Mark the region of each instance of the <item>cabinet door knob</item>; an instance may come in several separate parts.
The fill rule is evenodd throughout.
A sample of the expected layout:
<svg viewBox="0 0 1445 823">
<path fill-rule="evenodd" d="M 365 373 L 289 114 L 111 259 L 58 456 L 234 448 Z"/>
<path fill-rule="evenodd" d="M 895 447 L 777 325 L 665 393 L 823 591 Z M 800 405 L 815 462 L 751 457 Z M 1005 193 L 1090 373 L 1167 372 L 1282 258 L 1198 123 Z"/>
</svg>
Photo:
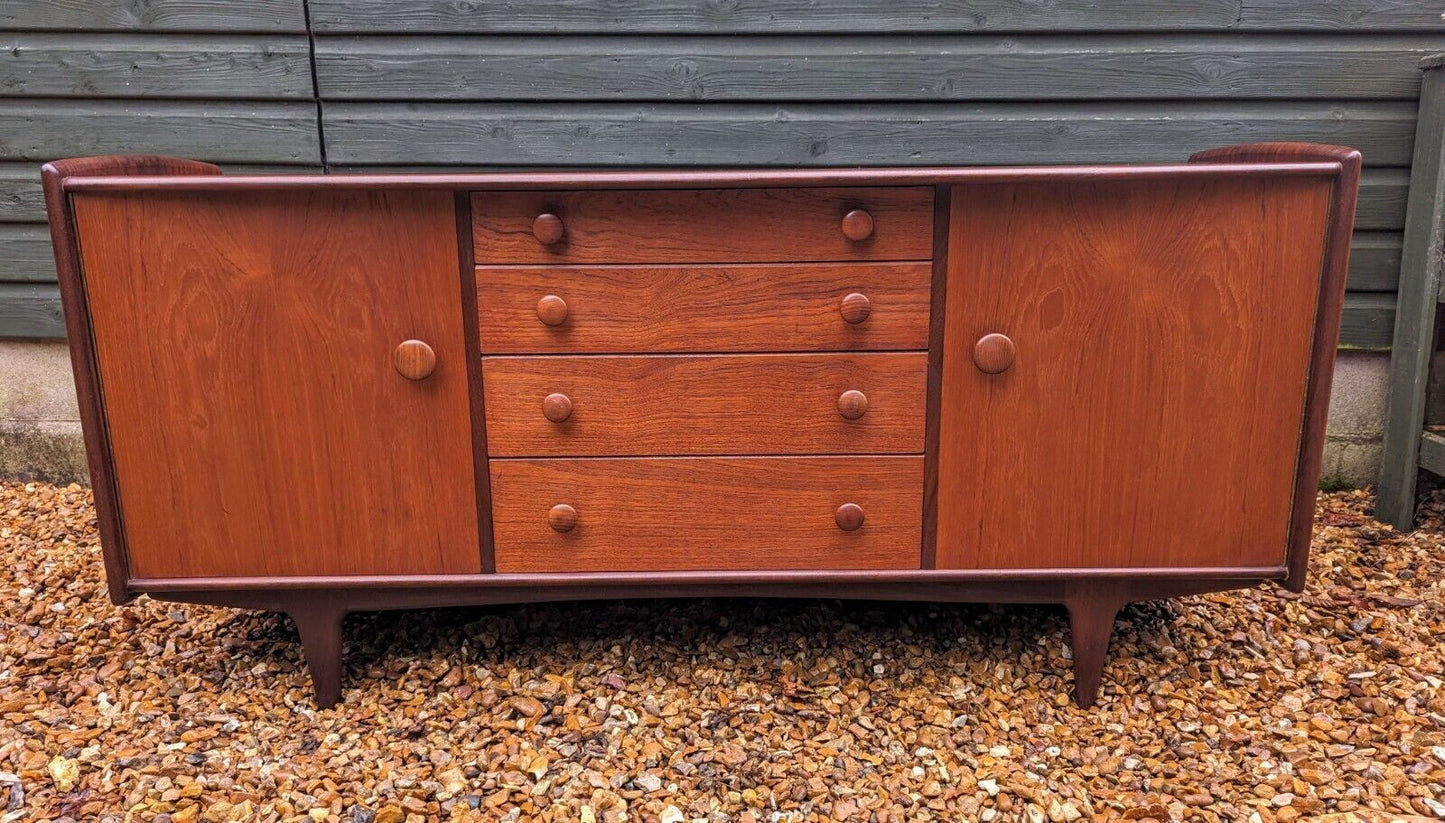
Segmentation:
<svg viewBox="0 0 1445 823">
<path fill-rule="evenodd" d="M 566 533 L 574 529 L 578 521 L 578 513 L 573 506 L 566 504 L 555 504 L 548 512 L 548 523 L 553 530 L 560 533 Z"/>
<path fill-rule="evenodd" d="M 976 366 L 982 371 L 989 374 L 996 374 L 1004 372 L 1012 366 L 1016 358 L 1016 348 L 1014 343 L 1006 334 L 990 333 L 979 339 L 975 346 L 973 356 Z"/>
<path fill-rule="evenodd" d="M 840 306 L 840 312 L 845 322 L 856 325 L 861 323 L 867 319 L 871 312 L 871 302 L 866 295 L 855 292 L 847 295 L 842 299 Z"/>
<path fill-rule="evenodd" d="M 862 527 L 865 519 L 863 509 L 855 503 L 845 503 L 837 508 L 835 512 L 835 521 L 839 529 L 849 532 L 855 531 Z"/>
<path fill-rule="evenodd" d="M 407 379 L 415 381 L 422 380 L 433 374 L 436 364 L 436 354 L 428 344 L 420 340 L 410 339 L 398 345 L 394 352 L 393 363 L 397 372 Z"/>
<path fill-rule="evenodd" d="M 553 393 L 546 396 L 543 401 L 543 413 L 546 418 L 555 423 L 560 423 L 568 419 L 572 412 L 572 402 L 567 395 L 559 393 Z"/>
<path fill-rule="evenodd" d="M 850 211 L 842 218 L 841 225 L 842 232 L 848 239 L 856 242 L 865 240 L 872 235 L 874 228 L 874 220 L 870 213 L 862 209 L 855 209 Z"/>
<path fill-rule="evenodd" d="M 561 241 L 565 233 L 565 227 L 561 218 L 554 213 L 542 213 L 535 218 L 532 227 L 532 231 L 536 239 L 544 245 L 551 245 Z"/>
<path fill-rule="evenodd" d="M 555 295 L 546 295 L 539 300 L 536 309 L 537 315 L 541 322 L 549 326 L 557 326 L 564 322 L 568 314 L 568 306 L 564 299 Z"/>
<path fill-rule="evenodd" d="M 839 395 L 837 402 L 837 407 L 841 416 L 849 420 L 857 420 L 865 415 L 868 405 L 868 399 L 863 392 L 856 390 L 848 390 Z"/>
</svg>

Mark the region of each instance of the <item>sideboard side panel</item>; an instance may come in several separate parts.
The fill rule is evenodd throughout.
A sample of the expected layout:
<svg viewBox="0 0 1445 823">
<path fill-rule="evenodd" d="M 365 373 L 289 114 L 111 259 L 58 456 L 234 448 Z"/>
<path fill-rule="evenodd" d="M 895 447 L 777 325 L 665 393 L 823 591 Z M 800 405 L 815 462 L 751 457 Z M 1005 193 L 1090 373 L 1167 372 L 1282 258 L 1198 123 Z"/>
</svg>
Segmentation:
<svg viewBox="0 0 1445 823">
<path fill-rule="evenodd" d="M 75 194 L 73 200 L 107 422 L 133 577 L 165 577 L 476 573 L 481 570 L 454 198 L 448 192 L 298 192 L 156 192 Z M 436 371 L 423 381 L 406 380 L 392 365 L 394 347 L 410 337 L 426 341 L 437 353 Z"/>
<path fill-rule="evenodd" d="M 1209 178 L 963 185 L 954 187 L 945 327 L 939 466 L 937 567 L 941 568 L 1033 568 L 1279 566 L 1284 562 L 1333 179 L 1222 174 Z M 1008 335 L 1017 347 L 1017 361 L 1001 374 L 986 374 L 973 361 L 974 343 L 990 332 Z"/>
</svg>

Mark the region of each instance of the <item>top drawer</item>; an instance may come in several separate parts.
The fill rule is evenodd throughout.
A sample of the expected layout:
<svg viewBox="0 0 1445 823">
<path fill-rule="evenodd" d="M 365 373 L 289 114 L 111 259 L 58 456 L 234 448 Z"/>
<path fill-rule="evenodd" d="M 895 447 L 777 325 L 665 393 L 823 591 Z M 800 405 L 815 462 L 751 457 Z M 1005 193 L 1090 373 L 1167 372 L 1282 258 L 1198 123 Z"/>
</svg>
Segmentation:
<svg viewBox="0 0 1445 823">
<path fill-rule="evenodd" d="M 707 263 L 931 259 L 933 244 L 933 189 L 929 187 L 850 188 L 478 192 L 471 195 L 475 260 L 482 264 L 545 263 L 617 264 L 622 263 Z"/>
</svg>

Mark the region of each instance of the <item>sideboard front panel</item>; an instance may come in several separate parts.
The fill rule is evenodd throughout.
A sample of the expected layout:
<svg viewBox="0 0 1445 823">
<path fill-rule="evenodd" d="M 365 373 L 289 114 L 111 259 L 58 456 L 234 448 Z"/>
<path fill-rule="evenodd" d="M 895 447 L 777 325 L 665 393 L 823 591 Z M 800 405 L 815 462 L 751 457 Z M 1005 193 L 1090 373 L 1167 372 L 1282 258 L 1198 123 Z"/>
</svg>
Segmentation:
<svg viewBox="0 0 1445 823">
<path fill-rule="evenodd" d="M 77 194 L 73 202 L 131 572 L 136 577 L 479 573 L 480 555 L 455 207 L 450 192 L 286 191 L 273 192 Z M 400 342 L 422 339 L 436 353 L 435 371 L 421 380 L 403 377 L 393 357 Z"/>
<path fill-rule="evenodd" d="M 1223 175 L 1194 179 L 958 185 L 953 191 L 943 351 L 936 558 L 939 568 L 1258 567 L 1283 565 L 1331 191 L 1329 178 Z M 1004 341 L 979 342 L 987 335 L 1007 335 L 1014 348 L 1011 366 Z"/>
</svg>

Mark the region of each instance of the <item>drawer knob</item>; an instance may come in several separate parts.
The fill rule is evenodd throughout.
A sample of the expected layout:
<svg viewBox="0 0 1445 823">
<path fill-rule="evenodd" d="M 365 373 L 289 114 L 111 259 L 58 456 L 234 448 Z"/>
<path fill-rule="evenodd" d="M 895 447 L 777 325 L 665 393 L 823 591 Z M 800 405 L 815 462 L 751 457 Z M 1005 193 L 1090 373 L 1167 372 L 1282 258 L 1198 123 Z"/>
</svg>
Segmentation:
<svg viewBox="0 0 1445 823">
<path fill-rule="evenodd" d="M 572 402 L 567 395 L 559 393 L 553 393 L 546 396 L 543 401 L 543 413 L 546 418 L 555 423 L 561 423 L 570 417 L 573 409 Z"/>
<path fill-rule="evenodd" d="M 840 395 L 837 401 L 837 407 L 841 416 L 848 420 L 857 420 L 865 415 L 868 405 L 868 399 L 863 392 L 855 390 L 847 390 Z"/>
<path fill-rule="evenodd" d="M 861 323 L 867 319 L 871 312 L 871 302 L 866 295 L 854 292 L 847 295 L 842 299 L 840 306 L 840 312 L 845 322 L 856 325 Z"/>
<path fill-rule="evenodd" d="M 1016 348 L 1014 343 L 1007 335 L 992 333 L 983 337 L 976 343 L 973 356 L 976 366 L 982 371 L 989 374 L 996 374 L 1004 372 L 1012 366 L 1016 358 Z"/>
<path fill-rule="evenodd" d="M 565 229 L 562 219 L 557 215 L 550 213 L 542 213 L 534 219 L 532 230 L 535 238 L 544 245 L 551 245 L 561 241 L 565 233 Z"/>
<path fill-rule="evenodd" d="M 862 508 L 854 503 L 845 503 L 837 508 L 835 512 L 835 522 L 841 530 L 851 532 L 860 529 L 864 524 L 864 513 Z"/>
<path fill-rule="evenodd" d="M 566 533 L 574 529 L 578 521 L 578 513 L 573 506 L 566 504 L 555 504 L 548 512 L 548 523 L 553 530 L 560 533 Z"/>
<path fill-rule="evenodd" d="M 872 235 L 874 228 L 874 221 L 870 213 L 861 209 L 855 209 L 850 211 L 842 218 L 841 225 L 842 232 L 848 239 L 856 242 L 866 240 Z"/>
<path fill-rule="evenodd" d="M 420 340 L 410 339 L 398 345 L 394 352 L 393 363 L 397 372 L 409 380 L 417 381 L 427 378 L 434 372 L 436 365 L 436 354 L 428 344 Z"/>
<path fill-rule="evenodd" d="M 539 300 L 536 309 L 537 317 L 546 325 L 555 327 L 563 323 L 568 316 L 568 306 L 564 299 L 555 295 L 546 295 Z"/>
</svg>

